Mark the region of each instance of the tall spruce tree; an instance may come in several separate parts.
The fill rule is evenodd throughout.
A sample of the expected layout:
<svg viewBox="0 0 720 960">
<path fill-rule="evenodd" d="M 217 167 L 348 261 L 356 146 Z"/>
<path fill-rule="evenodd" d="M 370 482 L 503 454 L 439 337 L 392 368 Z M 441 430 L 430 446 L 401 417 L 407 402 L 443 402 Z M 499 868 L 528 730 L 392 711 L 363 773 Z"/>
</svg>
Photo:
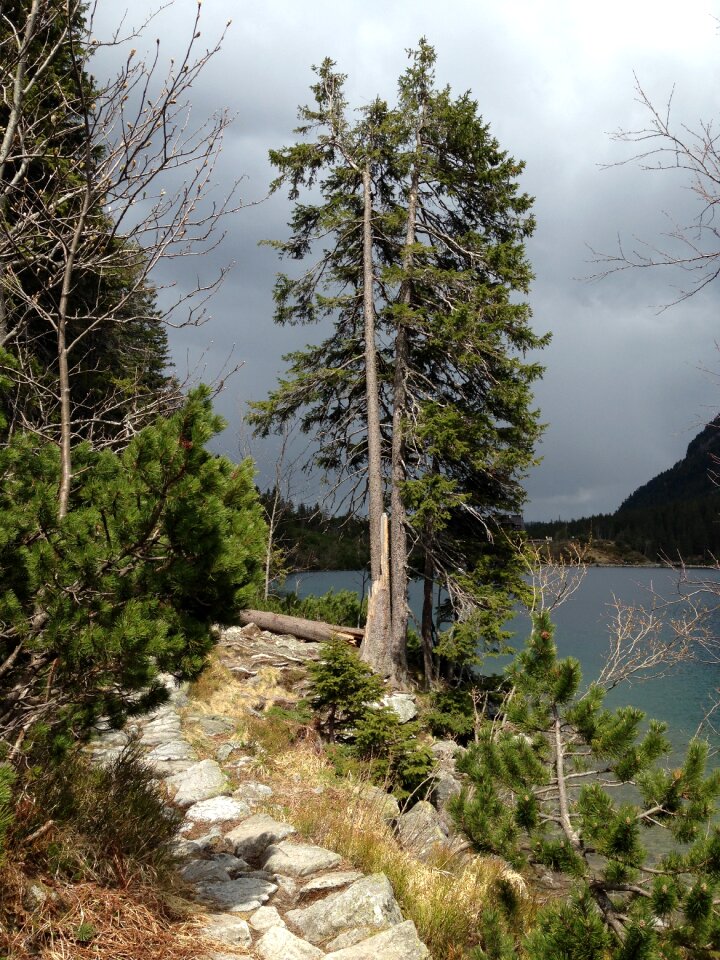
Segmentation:
<svg viewBox="0 0 720 960">
<path fill-rule="evenodd" d="M 477 593 L 462 544 L 471 538 L 451 535 L 465 521 L 479 522 L 488 543 L 492 515 L 522 503 L 520 479 L 540 430 L 528 387 L 541 368 L 523 360 L 523 352 L 546 343 L 530 331 L 528 305 L 516 301 L 515 293 L 526 293 L 531 276 L 523 244 L 532 231 L 531 200 L 516 187 L 522 167 L 500 150 L 468 94 L 458 98 L 434 86 L 434 50 L 422 40 L 400 82 L 397 107 L 375 100 L 352 126 L 347 119 L 345 99 L 326 99 L 344 80 L 326 60 L 313 91 L 319 108 L 300 111 L 307 124 L 297 131 L 305 136 L 320 124 L 324 137 L 270 154 L 281 173 L 274 188 L 289 183 L 291 199 L 298 200 L 300 186 L 320 185 L 321 203 L 295 203 L 291 239 L 275 246 L 297 260 L 317 254 L 317 245 L 333 240 L 301 278 L 281 277 L 276 288 L 277 322 L 312 322 L 325 315 L 334 319 L 334 332 L 321 345 L 292 354 L 290 373 L 268 400 L 256 406 L 254 422 L 265 432 L 298 415 L 304 430 L 314 432 L 318 441 L 315 464 L 341 478 L 367 478 L 371 531 L 377 523 L 376 487 L 381 486 L 383 507 L 390 510 L 391 606 L 386 628 L 369 631 L 362 652 L 375 668 L 399 681 L 404 677 L 407 624 L 408 543 L 422 542 L 428 583 L 439 577 L 454 585 L 455 614 L 464 613 Z M 376 403 L 381 414 L 381 463 L 371 454 L 370 439 L 376 431 L 368 412 Z M 377 318 L 372 338 L 360 327 L 361 309 Z M 334 128 L 365 165 L 351 164 Z M 377 367 L 378 378 L 367 377 L 368 360 Z"/>
<path fill-rule="evenodd" d="M 567 874 L 575 890 L 568 901 L 545 911 L 519 955 L 539 960 L 698 960 L 715 956 L 720 946 L 720 914 L 716 892 L 720 874 L 720 829 L 714 821 L 720 789 L 720 769 L 707 773 L 708 744 L 692 740 L 683 761 L 671 768 L 667 762 L 670 752 L 664 724 L 652 720 L 645 725 L 643 711 L 630 707 L 611 710 L 604 706 L 605 690 L 595 682 L 582 694 L 580 666 L 575 658 L 558 659 L 550 615 L 545 611 L 535 617 L 529 643 L 507 671 L 507 695 L 497 716 L 480 724 L 476 741 L 458 763 L 472 785 L 452 803 L 457 820 L 479 850 L 495 853 L 518 865 L 529 862 Z M 643 840 L 651 829 L 669 835 L 665 854 L 653 860 Z"/>
</svg>

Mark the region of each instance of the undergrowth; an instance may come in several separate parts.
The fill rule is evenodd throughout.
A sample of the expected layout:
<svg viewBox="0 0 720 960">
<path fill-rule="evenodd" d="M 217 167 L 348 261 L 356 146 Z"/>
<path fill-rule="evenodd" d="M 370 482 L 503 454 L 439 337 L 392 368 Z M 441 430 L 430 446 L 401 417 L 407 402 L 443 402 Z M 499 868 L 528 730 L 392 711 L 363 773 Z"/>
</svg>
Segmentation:
<svg viewBox="0 0 720 960">
<path fill-rule="evenodd" d="M 382 796 L 368 789 L 368 782 L 352 777 L 340 777 L 316 745 L 296 743 L 290 749 L 273 757 L 268 769 L 268 778 L 275 791 L 273 812 L 288 817 L 302 835 L 341 854 L 356 868 L 366 873 L 384 873 L 390 881 L 405 916 L 414 921 L 420 937 L 427 945 L 434 960 L 459 960 L 483 943 L 483 916 L 490 907 L 502 914 L 504 926 L 521 935 L 534 912 L 534 907 L 521 877 L 496 858 L 473 857 L 464 861 L 441 852 L 433 863 L 421 863 L 400 847 L 386 818 L 386 806 Z"/>
<path fill-rule="evenodd" d="M 170 846 L 183 815 L 167 805 L 163 794 L 156 785 L 154 771 L 141 759 L 139 747 L 132 741 L 118 756 L 108 762 L 95 765 L 82 751 L 71 752 L 57 762 L 42 753 L 30 758 L 16 791 L 15 818 L 7 837 L 8 849 L 15 852 L 15 859 L 24 858 L 30 838 L 37 836 L 30 845 L 33 866 L 73 880 L 125 885 L 130 877 L 154 881 L 167 875 L 173 862 Z"/>
<path fill-rule="evenodd" d="M 168 806 L 150 767 L 142 761 L 137 745 L 132 743 L 111 761 L 97 765 L 82 751 L 69 751 L 61 759 L 39 749 L 24 758 L 5 806 L 12 814 L 6 833 L 5 859 L 0 868 L 0 942 L 11 960 L 41 957 L 45 960 L 96 958 L 111 960 L 188 960 L 201 956 L 199 944 L 182 915 L 169 907 L 167 897 L 171 896 L 174 860 L 171 845 L 183 814 Z"/>
<path fill-rule="evenodd" d="M 3 870 L 0 887 L 0 956 L 13 960 L 155 960 L 200 960 L 208 955 L 207 946 L 199 935 L 196 923 L 180 909 L 173 907 L 154 885 L 131 882 L 124 888 L 116 889 L 93 882 L 62 884 L 55 878 L 46 878 L 43 892 L 45 901 L 31 909 L 28 899 L 31 884 L 38 885 L 15 866 Z"/>
</svg>

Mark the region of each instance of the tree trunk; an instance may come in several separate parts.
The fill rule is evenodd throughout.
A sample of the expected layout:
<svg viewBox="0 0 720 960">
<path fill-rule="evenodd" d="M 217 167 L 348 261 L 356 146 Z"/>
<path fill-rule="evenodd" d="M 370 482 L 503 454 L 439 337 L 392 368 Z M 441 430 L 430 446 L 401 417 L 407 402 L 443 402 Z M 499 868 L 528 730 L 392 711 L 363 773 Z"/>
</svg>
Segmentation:
<svg viewBox="0 0 720 960">
<path fill-rule="evenodd" d="M 369 161 L 363 169 L 364 210 L 363 215 L 363 294 L 368 464 L 368 503 L 370 554 L 372 584 L 365 635 L 361 648 L 361 656 L 379 675 L 388 676 L 395 674 L 391 646 L 391 617 L 389 589 L 382 581 L 383 568 L 383 516 L 384 510 L 379 391 L 377 367 L 372 225 L 373 199 Z"/>
<path fill-rule="evenodd" d="M 71 242 L 66 254 L 57 323 L 60 408 L 60 437 L 61 473 L 58 500 L 58 514 L 61 519 L 67 516 L 72 475 L 72 458 L 71 454 L 72 430 L 70 395 L 69 356 L 72 345 L 67 342 L 68 333 L 67 324 L 74 276 L 79 252 L 94 194 L 92 174 L 93 166 L 92 152 L 93 144 L 89 123 L 89 114 L 84 96 L 82 75 L 79 67 L 75 49 L 71 39 L 70 47 L 78 96 L 83 109 L 82 121 L 84 128 L 84 159 L 85 163 L 83 200 L 74 225 Z"/>
<path fill-rule="evenodd" d="M 390 542 L 392 562 L 391 589 L 392 658 L 394 669 L 393 679 L 398 683 L 403 683 L 407 677 L 407 660 L 406 655 L 408 612 L 407 593 L 408 581 L 408 559 L 405 509 L 401 489 L 406 478 L 405 457 L 405 446 L 403 438 L 403 420 L 406 403 L 407 349 L 407 331 L 401 326 L 396 336 L 395 351 L 394 401 L 391 463 L 391 515 Z"/>
<path fill-rule="evenodd" d="M 319 642 L 326 642 L 335 636 L 354 644 L 361 640 L 364 633 L 363 629 L 325 623 L 273 612 L 247 609 L 240 612 L 238 619 L 241 625 L 247 625 L 253 623 L 261 629 L 280 634 L 289 634 L 303 640 Z"/>
<path fill-rule="evenodd" d="M 434 643 L 433 602 L 434 578 L 435 570 L 431 551 L 426 546 L 424 557 L 423 586 L 423 602 L 421 624 L 421 635 L 426 689 L 430 689 L 436 678 L 433 649 Z M 426 524 L 426 533 L 429 532 L 429 524 Z"/>
<path fill-rule="evenodd" d="M 407 385 L 409 353 L 408 332 L 405 317 L 401 314 L 395 340 L 395 359 L 391 467 L 391 526 L 392 590 L 391 614 L 392 634 L 392 655 L 395 672 L 394 679 L 401 684 L 407 676 L 406 646 L 407 642 L 408 606 L 407 599 L 408 577 L 408 562 L 406 514 L 402 493 L 402 486 L 407 476 L 405 457 L 404 424 L 407 402 Z M 419 171 L 416 163 L 412 172 L 408 203 L 407 223 L 403 264 L 406 274 L 401 287 L 399 299 L 404 307 L 409 308 L 412 301 L 412 282 L 408 274 L 413 264 L 413 246 L 416 240 L 416 226 L 419 180 Z M 419 147 L 419 128 L 417 135 Z"/>
</svg>

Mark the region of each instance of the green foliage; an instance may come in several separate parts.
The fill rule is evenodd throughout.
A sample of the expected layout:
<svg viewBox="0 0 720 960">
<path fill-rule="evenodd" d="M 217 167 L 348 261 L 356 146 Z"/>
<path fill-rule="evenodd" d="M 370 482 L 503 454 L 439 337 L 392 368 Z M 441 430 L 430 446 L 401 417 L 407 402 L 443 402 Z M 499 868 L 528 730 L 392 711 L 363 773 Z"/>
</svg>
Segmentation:
<svg viewBox="0 0 720 960">
<path fill-rule="evenodd" d="M 0 763 L 0 866 L 2 866 L 5 855 L 5 839 L 9 829 L 13 821 L 13 793 L 12 789 L 15 779 L 15 773 L 11 767 L 5 763 Z"/>
<path fill-rule="evenodd" d="M 385 464 L 371 465 L 375 475 L 413 531 L 419 571 L 430 580 L 452 583 L 451 597 L 463 599 L 450 612 L 451 622 L 464 620 L 468 605 L 475 604 L 477 615 L 446 638 L 440 656 L 466 670 L 475 662 L 478 640 L 497 650 L 507 638 L 502 630 L 522 581 L 521 570 L 503 554 L 503 517 L 523 504 L 522 479 L 532 460 L 541 429 L 530 391 L 542 368 L 526 356 L 549 340 L 532 332 L 526 296 L 532 276 L 524 244 L 533 231 L 532 199 L 518 187 L 523 165 L 501 149 L 471 96 L 435 86 L 435 50 L 422 38 L 399 80 L 394 106 L 376 97 L 351 118 L 344 90 L 346 78 L 329 58 L 317 66 L 312 103 L 300 109 L 299 142 L 269 154 L 278 174 L 272 189 L 286 187 L 293 204 L 289 239 L 271 244 L 292 261 L 318 256 L 299 276 L 280 275 L 275 287 L 276 323 L 309 324 L 328 316 L 335 326 L 323 342 L 287 355 L 288 372 L 268 399 L 254 405 L 251 421 L 263 436 L 294 421 L 317 441 L 311 446 L 313 464 L 349 485 L 361 502 L 368 463 L 366 361 L 357 343 L 365 342 L 363 262 L 364 171 L 371 177 L 371 258 L 379 276 L 371 291 L 378 343 L 379 393 Z M 394 577 L 406 577 L 405 556 L 393 558 Z M 402 622 L 403 609 L 393 611 L 394 623 Z M 431 644 L 425 625 L 426 651 Z"/>
<path fill-rule="evenodd" d="M 570 897 L 568 902 L 554 905 L 541 913 L 537 926 L 528 938 L 526 945 L 527 954 L 534 960 L 606 960 L 611 939 L 590 896 L 584 893 Z"/>
<path fill-rule="evenodd" d="M 473 705 L 471 689 L 467 687 L 445 688 L 432 692 L 430 698 L 430 708 L 424 719 L 431 733 L 438 738 L 450 738 L 455 739 L 461 744 L 466 744 L 473 734 L 474 726 Z"/>
<path fill-rule="evenodd" d="M 526 861 L 573 877 L 577 892 L 568 903 L 543 911 L 526 945 L 527 956 L 540 960 L 689 960 L 712 955 L 720 934 L 720 921 L 715 886 L 720 875 L 720 830 L 712 824 L 720 794 L 720 771 L 707 772 L 708 744 L 691 741 L 681 767 L 670 770 L 660 765 L 670 751 L 663 724 L 652 721 L 646 726 L 642 711 L 629 707 L 610 710 L 604 707 L 604 692 L 596 683 L 582 694 L 579 664 L 572 658 L 558 660 L 553 627 L 546 611 L 535 616 L 528 644 L 507 669 L 506 681 L 512 692 L 501 715 L 481 722 L 476 741 L 457 762 L 470 784 L 452 803 L 451 811 L 478 849 L 502 856 L 519 866 Z M 650 865 L 643 838 L 649 829 L 664 828 L 675 842 L 673 851 Z"/>
<path fill-rule="evenodd" d="M 365 517 L 329 515 L 317 504 L 310 506 L 302 504 L 296 507 L 292 502 L 280 499 L 278 503 L 275 537 L 280 549 L 284 551 L 288 566 L 295 570 L 353 570 L 366 568 L 369 560 L 368 525 Z M 266 510 L 271 510 L 275 494 L 272 490 L 260 495 Z"/>
<path fill-rule="evenodd" d="M 318 713 L 323 727 L 332 742 L 340 734 L 348 733 L 366 711 L 369 704 L 376 702 L 384 695 L 383 683 L 344 640 L 336 639 L 323 646 L 320 660 L 308 666 L 311 682 L 308 700 L 312 708 Z"/>
<path fill-rule="evenodd" d="M 11 664 L 0 680 L 0 738 L 12 743 L 22 725 L 30 725 L 30 740 L 43 733 L 59 742 L 66 734 L 81 735 L 103 714 L 119 727 L 128 713 L 136 713 L 159 703 L 166 694 L 157 674 L 168 671 L 178 678 L 192 678 L 201 670 L 212 643 L 212 624 L 230 623 L 258 590 L 266 531 L 252 481 L 251 463 L 237 466 L 206 451 L 205 444 L 224 424 L 212 412 L 207 389 L 194 391 L 181 412 L 144 430 L 119 454 L 79 446 L 68 516 L 57 519 L 58 449 L 18 434 L 0 453 L 0 623 L 0 662 Z"/>
<path fill-rule="evenodd" d="M 65 9 L 51 2 L 36 20 L 34 34 L 30 36 L 26 79 L 28 94 L 23 98 L 19 130 L 5 166 L 0 215 L 3 226 L 5 268 L 0 279 L 4 330 L 13 332 L 6 346 L 20 375 L 12 377 L 15 388 L 2 399 L 9 425 L 18 430 L 30 425 L 50 437 L 57 418 L 58 380 L 58 313 L 68 249 L 73 240 L 80 261 L 68 276 L 66 343 L 73 344 L 69 388 L 76 438 L 121 442 L 127 421 L 134 423 L 145 406 L 158 411 L 157 399 L 164 394 L 168 403 L 175 386 L 166 369 L 169 363 L 167 335 L 152 286 L 146 281 L 147 265 L 141 246 L 121 236 L 108 211 L 108 198 L 96 180 L 106 149 L 96 112 L 90 111 L 88 134 L 81 118 L 98 93 L 98 86 L 86 70 L 93 48 L 86 25 L 86 9 L 81 3 Z M 30 13 L 26 3 L 7 0 L 0 26 L 0 59 L 10 67 L 2 82 L 11 84 L 18 37 Z M 7 130 L 10 103 L 0 104 L 0 128 Z M 87 177 L 91 183 L 91 202 L 82 215 Z M 80 226 L 78 236 L 73 239 L 73 228 Z"/>
<path fill-rule="evenodd" d="M 321 659 L 308 667 L 311 679 L 308 703 L 316 713 L 321 727 L 331 742 L 342 740 L 332 751 L 337 767 L 343 769 L 356 766 L 355 761 L 361 761 L 369 770 L 374 780 L 391 788 L 400 799 L 407 799 L 424 785 L 429 788 L 429 777 L 435 762 L 428 748 L 418 744 L 418 724 L 401 724 L 393 709 L 377 705 L 385 692 L 383 682 L 358 656 L 355 650 L 344 641 L 337 639 L 324 645 Z"/>
<path fill-rule="evenodd" d="M 407 800 L 421 792 L 428 793 L 432 785 L 431 773 L 435 765 L 435 761 L 428 747 L 418 743 L 419 726 L 414 723 L 401 724 L 396 713 L 390 707 L 369 707 L 356 724 L 352 734 L 352 742 L 348 749 L 349 754 L 369 763 L 373 779 L 378 783 L 389 786 L 399 800 Z"/>
<path fill-rule="evenodd" d="M 302 599 L 295 593 L 287 593 L 253 601 L 258 608 L 308 619 L 339 625 L 360 627 L 364 626 L 367 610 L 367 601 L 361 601 L 359 596 L 355 591 L 343 590 L 336 592 L 332 590 L 321 596 L 308 596 Z"/>
<path fill-rule="evenodd" d="M 482 913 L 480 926 L 483 945 L 472 952 L 472 960 L 517 960 L 518 956 L 515 945 L 515 940 L 508 931 L 506 919 L 501 910 L 494 908 L 489 908 Z"/>
</svg>

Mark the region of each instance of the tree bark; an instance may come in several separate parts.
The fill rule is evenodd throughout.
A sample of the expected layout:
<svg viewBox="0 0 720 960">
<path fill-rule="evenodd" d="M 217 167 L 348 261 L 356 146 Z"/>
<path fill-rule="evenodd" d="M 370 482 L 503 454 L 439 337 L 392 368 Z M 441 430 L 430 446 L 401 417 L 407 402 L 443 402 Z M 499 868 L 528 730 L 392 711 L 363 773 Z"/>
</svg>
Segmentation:
<svg viewBox="0 0 720 960">
<path fill-rule="evenodd" d="M 365 634 L 362 629 L 313 621 L 278 613 L 249 609 L 240 612 L 238 619 L 241 625 L 247 625 L 253 623 L 261 629 L 280 634 L 291 634 L 299 639 L 318 642 L 326 642 L 334 636 L 345 640 L 355 645 Z"/>
<path fill-rule="evenodd" d="M 376 320 L 374 295 L 373 239 L 372 230 L 373 200 L 370 165 L 368 160 L 362 172 L 364 208 L 363 215 L 363 293 L 367 433 L 368 506 L 371 573 L 372 584 L 365 635 L 361 648 L 361 657 L 381 676 L 391 676 L 395 673 L 391 647 L 391 618 L 390 595 L 382 576 L 384 498 L 383 493 L 379 390 L 376 343 Z"/>
</svg>

